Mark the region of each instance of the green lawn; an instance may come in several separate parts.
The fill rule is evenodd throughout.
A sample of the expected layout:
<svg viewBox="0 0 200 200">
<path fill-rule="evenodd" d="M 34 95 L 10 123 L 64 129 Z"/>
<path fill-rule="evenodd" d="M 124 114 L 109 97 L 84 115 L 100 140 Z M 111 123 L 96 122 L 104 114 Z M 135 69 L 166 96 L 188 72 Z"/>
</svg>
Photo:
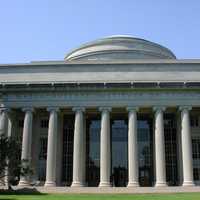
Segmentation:
<svg viewBox="0 0 200 200">
<path fill-rule="evenodd" d="M 139 195 L 123 194 L 120 195 L 116 194 L 89 194 L 62 194 L 50 194 L 30 195 L 1 195 L 0 193 L 0 199 L 5 200 L 200 200 L 200 193 L 180 193 L 176 194 L 137 194 Z"/>
</svg>

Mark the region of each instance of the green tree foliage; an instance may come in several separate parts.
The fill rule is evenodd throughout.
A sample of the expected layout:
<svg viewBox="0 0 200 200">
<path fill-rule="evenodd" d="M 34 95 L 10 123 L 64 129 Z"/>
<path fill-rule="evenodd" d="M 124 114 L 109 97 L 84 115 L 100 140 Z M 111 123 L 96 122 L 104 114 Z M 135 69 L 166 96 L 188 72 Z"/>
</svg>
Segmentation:
<svg viewBox="0 0 200 200">
<path fill-rule="evenodd" d="M 27 176 L 31 174 L 33 172 L 32 171 L 29 165 L 29 161 L 27 160 L 21 160 L 21 143 L 15 138 L 3 136 L 0 136 L 0 182 L 1 184 L 5 184 L 5 179 L 9 180 L 8 181 L 8 186 L 12 185 L 16 185 L 18 183 L 20 176 L 20 175 Z"/>
</svg>

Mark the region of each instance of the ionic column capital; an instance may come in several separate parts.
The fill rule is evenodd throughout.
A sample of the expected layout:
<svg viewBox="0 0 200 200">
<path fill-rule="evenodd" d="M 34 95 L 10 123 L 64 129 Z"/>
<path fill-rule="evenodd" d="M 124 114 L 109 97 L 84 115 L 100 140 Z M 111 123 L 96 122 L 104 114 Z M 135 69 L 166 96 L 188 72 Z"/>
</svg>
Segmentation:
<svg viewBox="0 0 200 200">
<path fill-rule="evenodd" d="M 100 112 L 104 111 L 111 112 L 112 111 L 112 107 L 109 107 L 105 106 L 103 107 L 99 107 L 99 111 L 102 111 Z"/>
<path fill-rule="evenodd" d="M 133 111 L 138 112 L 139 111 L 139 107 L 135 106 L 129 106 L 126 108 L 128 112 Z"/>
<path fill-rule="evenodd" d="M 2 112 L 7 113 L 8 113 L 12 110 L 10 108 L 4 107 L 0 107 L 0 113 L 4 113 Z"/>
<path fill-rule="evenodd" d="M 192 106 L 180 106 L 179 109 L 179 111 L 187 110 L 188 111 L 192 110 Z"/>
<path fill-rule="evenodd" d="M 59 107 L 57 107 L 51 106 L 53 107 L 48 107 L 47 110 L 49 112 L 53 112 L 51 111 L 55 112 L 59 112 L 59 110 L 60 112 Z"/>
<path fill-rule="evenodd" d="M 166 107 L 164 106 L 153 106 L 153 111 L 155 112 L 160 111 L 164 112 L 166 109 Z"/>
<path fill-rule="evenodd" d="M 77 112 L 78 111 L 85 112 L 85 107 L 79 106 L 81 107 L 74 107 L 73 106 L 72 111 Z"/>
<path fill-rule="evenodd" d="M 32 107 L 25 107 L 21 109 L 23 110 L 21 111 L 26 112 L 34 112 L 34 108 Z"/>
</svg>

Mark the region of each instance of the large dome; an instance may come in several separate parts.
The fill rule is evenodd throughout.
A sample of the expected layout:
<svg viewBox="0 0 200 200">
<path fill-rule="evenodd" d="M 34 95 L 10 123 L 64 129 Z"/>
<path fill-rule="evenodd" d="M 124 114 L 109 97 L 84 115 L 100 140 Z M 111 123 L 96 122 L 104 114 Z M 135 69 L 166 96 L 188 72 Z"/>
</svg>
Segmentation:
<svg viewBox="0 0 200 200">
<path fill-rule="evenodd" d="M 175 55 L 168 49 L 167 48 L 160 45 L 143 39 L 131 37 L 129 36 L 111 36 L 105 38 L 99 39 L 89 43 L 87 43 L 72 51 L 65 56 L 65 60 L 67 61 L 76 60 L 116 60 L 121 59 L 119 60 L 136 59 L 176 59 Z"/>
</svg>

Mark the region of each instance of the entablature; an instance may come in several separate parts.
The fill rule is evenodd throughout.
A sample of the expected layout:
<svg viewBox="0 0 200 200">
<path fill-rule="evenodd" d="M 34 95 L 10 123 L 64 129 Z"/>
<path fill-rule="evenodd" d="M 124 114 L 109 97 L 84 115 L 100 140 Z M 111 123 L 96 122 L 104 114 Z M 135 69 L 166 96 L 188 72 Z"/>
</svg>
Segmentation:
<svg viewBox="0 0 200 200">
<path fill-rule="evenodd" d="M 104 106 L 117 107 L 124 107 L 137 106 L 141 107 L 164 106 L 172 106 L 172 107 L 188 105 L 193 106 L 200 106 L 200 92 L 194 91 L 123 91 L 109 91 L 103 90 L 99 92 L 95 91 L 83 91 L 67 91 L 43 92 L 39 92 L 35 93 L 31 92 L 27 92 L 21 93 L 22 92 L 15 93 L 15 92 L 2 95 L 1 100 L 1 104 L 10 107 L 19 107 L 30 106 L 38 108 L 44 108 L 48 106 L 65 107 L 75 107 L 79 106 L 88 107 L 100 107 Z"/>
<path fill-rule="evenodd" d="M 196 91 L 200 90 L 200 82 L 191 82 L 187 81 L 185 82 L 101 82 L 97 83 L 87 82 L 89 83 L 81 82 L 62 83 L 56 82 L 48 83 L 32 84 L 26 83 L 18 84 L 0 84 L 0 92 L 5 93 L 13 92 L 17 91 L 24 92 L 30 92 L 28 91 L 34 92 L 47 91 L 51 92 L 56 91 L 84 91 L 82 90 L 89 91 L 119 91 L 123 90 L 127 91 L 139 91 L 148 90 L 153 91 L 174 90 L 178 90 L 182 91 L 187 90 Z"/>
</svg>

